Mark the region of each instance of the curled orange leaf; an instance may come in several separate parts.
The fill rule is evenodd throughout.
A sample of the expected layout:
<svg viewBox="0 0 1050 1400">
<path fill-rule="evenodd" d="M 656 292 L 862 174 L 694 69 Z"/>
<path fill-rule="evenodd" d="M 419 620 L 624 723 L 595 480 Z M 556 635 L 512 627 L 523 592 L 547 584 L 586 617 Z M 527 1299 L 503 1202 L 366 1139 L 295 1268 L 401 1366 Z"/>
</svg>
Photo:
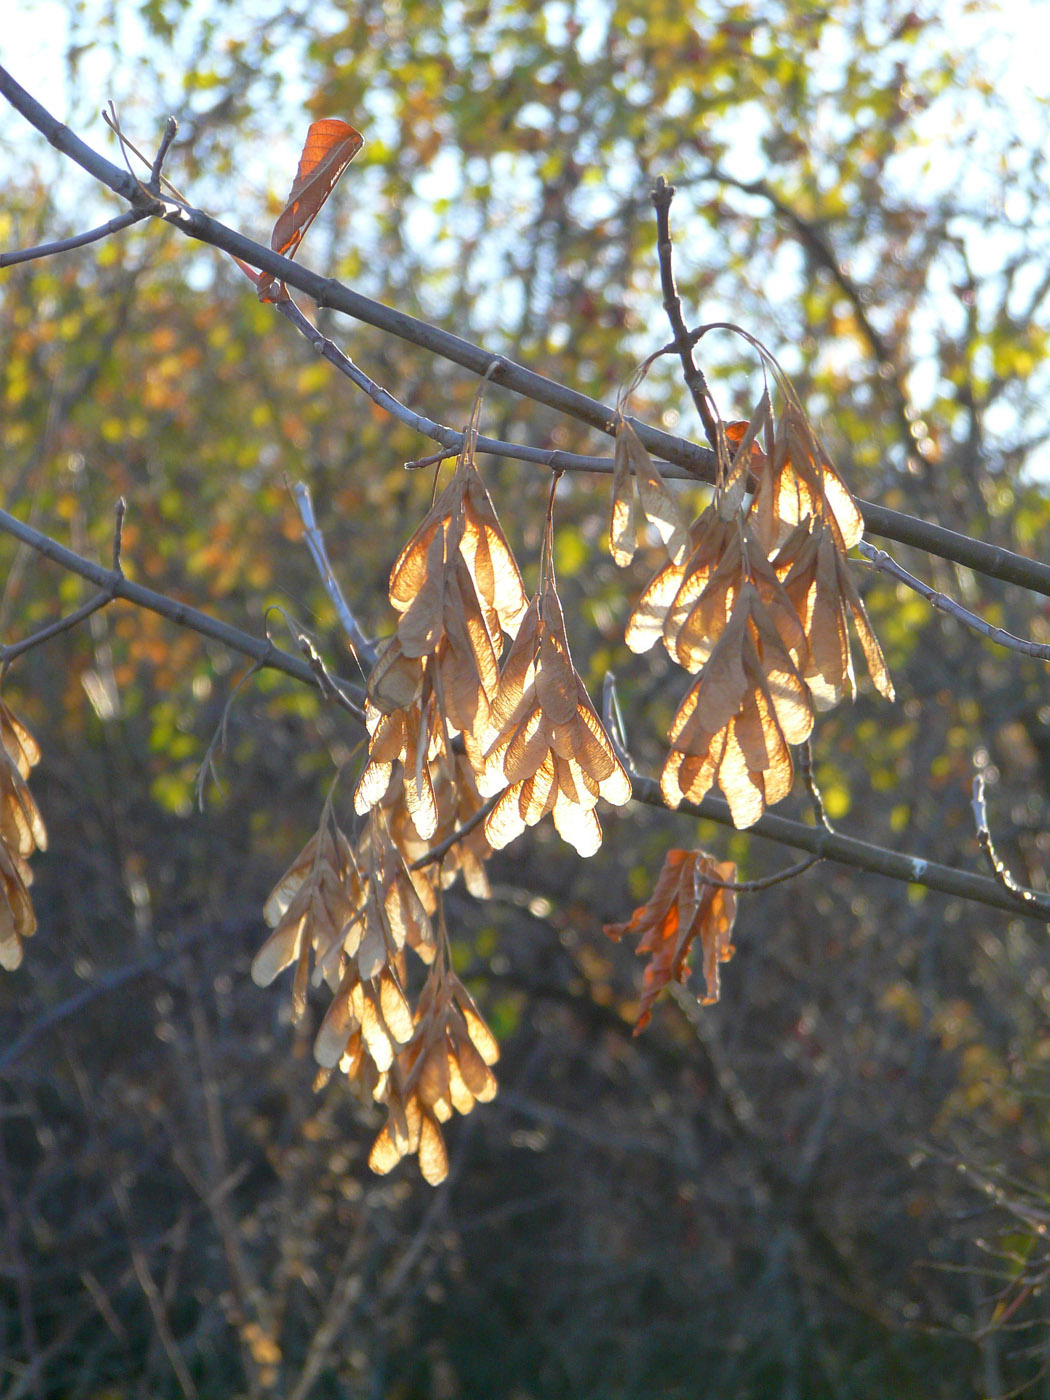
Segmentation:
<svg viewBox="0 0 1050 1400">
<path fill-rule="evenodd" d="M 651 1008 L 663 989 L 673 981 L 684 983 L 691 973 L 690 958 L 697 939 L 701 942 L 706 989 L 701 1003 L 712 1004 L 720 997 L 719 965 L 733 956 L 731 934 L 736 912 L 736 893 L 723 885 L 735 883 L 737 866 L 732 862 L 717 862 L 702 851 L 669 850 L 650 899 L 635 910 L 629 922 L 606 925 L 603 931 L 616 942 L 629 933 L 641 934 L 636 951 L 640 956 L 649 953 L 635 1034 L 645 1028 L 651 1018 Z"/>
<path fill-rule="evenodd" d="M 340 119 L 328 118 L 313 123 L 309 127 L 296 174 L 284 208 L 275 224 L 271 238 L 271 249 L 293 259 L 305 234 L 326 201 L 346 167 L 363 145 L 363 138 L 357 130 Z M 264 301 L 277 301 L 281 295 L 275 291 L 275 279 L 263 273 L 258 280 L 259 298 Z"/>
</svg>

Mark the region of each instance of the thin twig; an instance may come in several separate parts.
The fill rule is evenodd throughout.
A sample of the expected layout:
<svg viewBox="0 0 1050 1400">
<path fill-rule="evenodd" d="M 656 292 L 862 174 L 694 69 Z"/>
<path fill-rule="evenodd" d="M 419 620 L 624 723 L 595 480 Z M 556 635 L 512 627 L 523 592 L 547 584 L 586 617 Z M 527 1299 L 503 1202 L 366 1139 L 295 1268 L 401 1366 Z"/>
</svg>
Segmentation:
<svg viewBox="0 0 1050 1400">
<path fill-rule="evenodd" d="M 663 176 L 659 176 L 651 195 L 657 222 L 657 244 L 664 308 L 669 320 L 676 349 L 682 365 L 684 379 L 700 418 L 710 445 L 717 453 L 718 433 L 717 417 L 712 410 L 711 397 L 704 374 L 695 363 L 688 331 L 682 313 L 681 302 L 676 288 L 672 264 L 673 248 L 669 226 L 669 209 L 675 194 L 675 186 L 667 184 Z"/>
<path fill-rule="evenodd" d="M 484 821 L 500 799 L 503 793 L 497 793 L 485 801 L 472 816 L 447 837 L 416 860 L 409 866 L 409 870 L 418 870 L 440 861 L 451 848 L 463 840 L 480 824 Z"/>
<path fill-rule="evenodd" d="M 227 699 L 223 709 L 222 715 L 198 769 L 195 781 L 195 790 L 199 811 L 204 812 L 204 799 L 208 771 L 221 795 L 222 789 L 215 763 L 215 754 L 217 750 L 225 750 L 227 741 L 227 725 L 232 706 L 237 695 L 250 678 L 262 670 L 262 662 L 256 661 L 239 679 Z"/>
<path fill-rule="evenodd" d="M 749 881 L 739 882 L 723 881 L 695 870 L 694 877 L 698 883 L 734 892 L 748 893 L 762 891 L 792 879 L 819 863 L 824 858 L 816 853 L 772 875 Z"/>
<path fill-rule="evenodd" d="M 156 155 L 151 167 L 151 171 L 147 187 L 151 192 L 159 196 L 163 165 L 169 150 L 178 132 L 178 123 L 173 115 L 169 115 L 166 122 L 164 132 Z"/>
<path fill-rule="evenodd" d="M 307 662 L 318 688 L 325 699 L 334 701 L 346 709 L 361 723 L 365 722 L 364 713 L 358 705 L 343 692 L 340 681 L 330 673 L 314 641 L 304 632 L 300 630 L 296 634 L 296 640 Z"/>
<path fill-rule="evenodd" d="M 441 444 L 440 451 L 403 463 L 406 470 L 424 469 L 456 456 L 462 451 L 466 434 L 447 425 L 441 424 L 409 408 L 371 378 L 337 346 L 319 331 L 289 297 L 272 303 L 276 310 L 301 332 L 318 354 L 365 393 L 374 403 L 411 429 Z M 538 464 L 556 472 L 569 471 L 612 474 L 614 464 L 611 458 L 546 449 L 480 436 L 475 441 L 475 451 Z M 696 482 L 696 472 L 671 468 L 677 478 Z"/>
<path fill-rule="evenodd" d="M 974 778 L 972 804 L 978 846 L 983 851 L 992 870 L 997 883 L 1023 905 L 1029 907 L 1036 905 L 1049 914 L 1045 907 L 1045 897 L 1017 882 L 1011 874 L 996 852 L 988 824 L 985 793 L 985 775 L 979 772 Z"/>
<path fill-rule="evenodd" d="M 615 676 L 611 671 L 606 671 L 603 682 L 602 707 L 603 722 L 616 757 L 630 776 L 634 774 L 634 763 L 626 745 L 626 735 L 624 723 L 617 696 Z"/>
<path fill-rule="evenodd" d="M 830 833 L 833 829 L 827 815 L 822 796 L 816 781 L 813 760 L 811 739 L 807 739 L 799 748 L 799 767 L 806 787 L 810 797 L 817 824 Z"/>
<path fill-rule="evenodd" d="M 374 644 L 366 637 L 348 605 L 330 564 L 322 534 L 317 524 L 309 488 L 301 481 L 293 487 L 293 493 L 303 526 L 306 543 L 348 640 L 352 651 L 366 676 L 376 664 L 376 650 Z"/>
<path fill-rule="evenodd" d="M 143 209 L 131 209 L 111 219 L 106 223 L 83 233 L 37 246 L 8 253 L 0 253 L 0 269 L 77 249 L 107 237 L 147 218 L 150 211 Z"/>
<path fill-rule="evenodd" d="M 64 632 L 72 629 L 96 612 L 111 603 L 115 596 L 112 590 L 104 590 L 93 597 L 70 614 L 47 625 L 19 642 L 0 646 L 0 666 L 6 667 L 12 661 Z"/>
<path fill-rule="evenodd" d="M 170 1366 L 177 1379 L 185 1400 L 196 1400 L 198 1392 L 174 1337 L 160 1291 L 150 1270 L 147 1258 L 134 1233 L 130 1200 L 122 1176 L 118 1174 L 111 1182 L 111 1190 L 126 1229 L 129 1249 L 135 1274 L 147 1303 Z"/>
<path fill-rule="evenodd" d="M 110 100 L 108 113 L 104 108 L 101 114 L 105 122 L 118 138 L 128 171 L 143 195 L 160 198 L 160 184 L 164 185 L 180 202 L 185 203 L 185 198 L 177 188 L 161 174 L 160 168 L 177 131 L 177 123 L 173 117 L 168 117 L 156 159 L 152 163 L 123 132 L 118 120 L 114 103 Z M 151 171 L 149 182 L 145 184 L 135 175 L 128 157 L 129 150 Z"/>
<path fill-rule="evenodd" d="M 121 559 L 123 527 L 127 509 L 125 497 L 120 497 L 115 504 L 114 534 L 112 548 L 112 570 L 114 574 L 123 577 L 123 569 Z"/>
<path fill-rule="evenodd" d="M 225 1254 L 234 1307 L 232 1320 L 238 1328 L 242 1362 L 250 1396 L 255 1400 L 261 1395 L 260 1366 L 244 1333 L 253 1312 L 267 1322 L 268 1303 L 263 1297 L 257 1278 L 250 1275 L 227 1192 L 221 1188 L 233 1175 L 226 1136 L 220 1086 L 216 1072 L 214 1047 L 193 965 L 183 949 L 178 957 L 181 980 L 186 991 L 197 1070 L 205 1109 L 201 1144 L 205 1175 L 205 1190 L 199 1193 L 211 1216 Z"/>
<path fill-rule="evenodd" d="M 126 511 L 126 502 L 122 496 L 116 503 L 114 536 L 112 550 L 112 567 L 109 583 L 96 595 L 64 618 L 59 619 L 19 642 L 8 645 L 0 645 L 0 668 L 5 669 L 11 661 L 77 625 L 113 601 L 116 596 L 116 588 L 124 576 L 120 559 L 123 521 Z"/>
<path fill-rule="evenodd" d="M 21 1238 L 23 1227 L 22 1211 L 12 1183 L 4 1132 L 0 1132 L 0 1198 L 6 1227 L 5 1253 L 7 1257 L 7 1273 L 14 1275 L 18 1304 L 19 1321 L 27 1360 L 26 1378 L 37 1400 L 45 1400 L 43 1354 L 40 1348 L 34 1313 L 32 1293 L 32 1279 L 22 1247 Z"/>
<path fill-rule="evenodd" d="M 922 596 L 934 607 L 1001 646 L 1044 661 L 1050 661 L 1050 646 L 1023 639 L 985 621 L 943 593 L 939 592 L 912 575 L 885 552 L 862 540 L 857 546 L 864 559 L 875 569 L 897 580 Z"/>
</svg>

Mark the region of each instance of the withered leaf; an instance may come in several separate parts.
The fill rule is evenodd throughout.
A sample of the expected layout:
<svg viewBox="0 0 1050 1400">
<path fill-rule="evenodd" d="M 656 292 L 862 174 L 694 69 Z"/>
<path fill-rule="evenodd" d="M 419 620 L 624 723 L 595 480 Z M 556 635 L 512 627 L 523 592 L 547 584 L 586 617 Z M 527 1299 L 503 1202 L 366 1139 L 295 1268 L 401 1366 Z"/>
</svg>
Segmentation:
<svg viewBox="0 0 1050 1400">
<path fill-rule="evenodd" d="M 295 177 L 284 208 L 275 224 L 271 238 L 271 249 L 293 259 L 304 235 L 323 206 L 346 167 L 362 147 L 363 137 L 351 126 L 342 120 L 330 118 L 312 123 L 308 130 Z M 275 279 L 263 273 L 258 282 L 260 300 L 276 301 L 280 293 L 275 293 Z"/>
<path fill-rule="evenodd" d="M 702 851 L 669 850 L 651 897 L 636 909 L 628 922 L 605 925 L 604 932 L 617 942 L 626 934 L 640 934 L 637 955 L 651 955 L 644 974 L 643 990 L 634 1034 L 638 1034 L 651 1020 L 652 1006 L 663 989 L 673 981 L 684 983 L 690 974 L 689 960 L 697 938 L 701 941 L 706 990 L 701 1003 L 711 1004 L 719 1000 L 719 965 L 733 956 L 731 934 L 736 912 L 736 893 L 711 882 L 735 883 L 737 866 L 732 861 L 718 862 Z"/>
</svg>

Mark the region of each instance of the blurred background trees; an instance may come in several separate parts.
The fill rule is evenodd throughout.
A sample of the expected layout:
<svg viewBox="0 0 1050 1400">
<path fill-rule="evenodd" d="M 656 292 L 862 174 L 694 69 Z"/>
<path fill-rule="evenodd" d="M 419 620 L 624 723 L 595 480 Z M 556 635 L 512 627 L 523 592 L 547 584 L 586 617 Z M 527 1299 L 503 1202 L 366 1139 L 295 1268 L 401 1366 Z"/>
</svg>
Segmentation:
<svg viewBox="0 0 1050 1400">
<path fill-rule="evenodd" d="M 285 677 L 256 677 L 236 700 L 203 814 L 194 809 L 194 776 L 242 668 L 236 657 L 119 603 L 19 662 L 4 687 L 44 749 L 34 788 L 52 839 L 33 886 L 41 926 L 20 972 L 0 982 L 0 1396 L 469 1397 L 1046 1395 L 1050 1000 L 1045 931 L 1038 924 L 824 864 L 786 885 L 744 898 L 719 1006 L 665 1000 L 644 1037 L 631 1039 L 640 965 L 600 932 L 646 897 L 667 846 L 702 844 L 759 878 L 787 860 L 766 841 L 645 808 L 603 813 L 606 845 L 585 865 L 542 827 L 494 861 L 491 903 L 452 890 L 447 905 L 458 962 L 502 1043 L 499 1096 L 451 1133 L 452 1177 L 434 1194 L 409 1169 L 377 1182 L 365 1161 L 377 1120 L 336 1082 L 314 1095 L 309 1031 L 291 1032 L 286 998 L 249 982 L 264 895 L 315 825 L 333 769 L 361 740 L 348 719 Z M 649 191 L 658 173 L 675 183 L 676 267 L 688 321 L 737 321 L 781 356 L 841 471 L 858 495 L 1037 557 L 1048 533 L 1046 110 L 1008 67 L 1001 18 L 980 7 L 871 2 L 391 4 L 69 3 L 49 7 L 61 42 L 12 66 L 17 78 L 98 148 L 108 140 L 96 110 L 112 96 L 126 131 L 148 151 L 172 111 L 182 126 L 166 172 L 195 205 L 263 238 L 284 198 L 307 121 L 336 113 L 363 130 L 367 144 L 310 235 L 306 263 L 610 403 L 639 359 L 665 341 Z M 152 222 L 89 249 L 5 271 L 0 312 L 4 500 L 39 528 L 106 561 L 116 496 L 128 498 L 123 565 L 133 577 L 282 643 L 280 608 L 313 632 L 336 670 L 354 667 L 303 544 L 289 482 L 309 483 L 333 562 L 366 630 L 388 635 L 387 571 L 429 501 L 430 475 L 400 469 L 431 448 L 350 389 L 257 298 L 230 261 Z M 958 866 L 979 868 L 969 801 L 975 759 L 988 770 L 995 839 L 1018 879 L 1043 889 L 1050 857 L 1050 703 L 1043 664 L 984 642 L 885 579 L 860 577 L 898 689 L 894 708 L 863 695 L 818 725 L 815 768 L 832 819 L 851 834 Z M 556 554 L 577 666 L 591 686 L 616 671 L 636 758 L 652 767 L 683 685 L 665 661 L 627 653 L 622 626 L 656 555 L 617 572 L 601 546 L 608 482 L 579 477 L 559 490 Z M 115 206 L 9 112 L 0 175 L 0 241 L 10 249 L 79 231 Z M 324 311 L 318 323 L 377 380 L 424 415 L 461 426 L 475 391 L 470 375 Z M 1011 633 L 1050 642 L 1046 600 L 898 547 L 905 566 Z M 12 641 L 84 600 L 82 585 L 4 540 L 0 636 Z M 482 469 L 532 587 L 549 474 L 493 460 Z M 608 450 L 576 424 L 492 388 L 482 431 L 551 448 Z M 747 416 L 758 384 L 736 341 L 709 335 L 701 359 L 724 417 Z M 645 421 L 694 437 L 700 430 L 672 364 L 660 362 L 630 405 Z"/>
</svg>

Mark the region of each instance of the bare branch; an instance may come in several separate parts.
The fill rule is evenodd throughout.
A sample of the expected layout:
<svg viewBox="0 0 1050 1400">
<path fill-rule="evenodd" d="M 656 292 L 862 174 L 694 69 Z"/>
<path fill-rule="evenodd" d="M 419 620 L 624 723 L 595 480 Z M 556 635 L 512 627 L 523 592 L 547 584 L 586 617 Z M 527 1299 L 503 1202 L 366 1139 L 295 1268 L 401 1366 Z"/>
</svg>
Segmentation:
<svg viewBox="0 0 1050 1400">
<path fill-rule="evenodd" d="M 76 249 L 109 236 L 149 217 L 149 210 L 132 209 L 114 217 L 104 224 L 78 235 L 10 253 L 0 253 L 0 268 L 8 267 Z"/>
<path fill-rule="evenodd" d="M 112 599 L 120 598 L 151 611 L 258 662 L 264 667 L 277 670 L 307 684 L 316 684 L 316 671 L 305 662 L 277 648 L 267 639 L 255 637 L 196 609 L 119 575 L 78 554 L 0 509 L 0 529 L 20 540 L 64 569 L 97 584 L 105 591 L 112 590 Z M 338 702 L 363 724 L 363 691 L 351 682 L 339 679 Z"/>
<path fill-rule="evenodd" d="M 706 379 L 694 362 L 692 348 L 675 283 L 672 264 L 673 247 L 669 227 L 669 211 L 676 189 L 659 176 L 650 197 L 657 217 L 657 244 L 664 308 L 670 322 L 674 343 L 682 365 L 685 382 L 701 420 L 710 445 L 717 451 L 718 428 Z"/>
<path fill-rule="evenodd" d="M 484 821 L 495 806 L 502 794 L 497 793 L 484 802 L 482 806 L 465 822 L 448 836 L 408 866 L 410 870 L 418 870 L 440 861 L 447 852 L 466 837 L 480 824 Z"/>
<path fill-rule="evenodd" d="M 815 861 L 825 859 L 898 881 L 921 886 L 1016 913 L 1020 909 L 1043 921 L 1050 919 L 1050 896 L 1034 895 L 1020 907 L 1015 895 L 1003 890 L 996 881 L 914 856 L 902 854 L 837 833 L 829 825 L 812 772 L 812 758 L 807 745 L 800 752 L 800 765 L 820 827 L 812 827 L 768 811 L 747 831 L 775 842 L 811 852 Z M 618 759 L 624 765 L 631 782 L 633 799 L 653 807 L 668 810 L 658 782 L 637 772 L 626 749 L 612 674 L 607 672 L 603 692 L 603 719 Z M 698 803 L 683 801 L 676 811 L 736 829 L 727 802 L 710 795 Z M 800 874 L 805 862 L 774 877 L 771 883 Z"/>
<path fill-rule="evenodd" d="M 294 485 L 293 492 L 303 525 L 307 545 L 356 658 L 366 673 L 375 665 L 376 653 L 374 644 L 366 637 L 349 607 L 331 567 L 323 537 L 317 525 L 309 488 L 301 482 Z"/>
<path fill-rule="evenodd" d="M 748 831 L 776 842 L 809 851 L 819 857 L 887 878 L 912 884 L 1014 913 L 1021 913 L 1043 922 L 1050 920 L 1050 896 L 1033 894 L 1032 899 L 1023 903 L 994 880 L 914 856 L 896 852 L 835 832 L 814 828 L 767 811 Z M 734 826 L 727 802 L 709 795 L 701 803 L 682 802 L 677 810 L 683 814 L 709 820 L 728 827 Z M 631 774 L 634 799 L 651 806 L 667 810 L 658 783 L 653 779 Z"/>
<path fill-rule="evenodd" d="M 177 199 L 153 199 L 132 176 L 101 156 L 60 123 L 0 66 L 0 93 L 57 148 L 135 207 L 168 221 L 188 236 L 232 254 L 311 296 L 315 301 L 446 358 L 481 377 L 495 358 L 481 347 L 364 296 L 329 278 L 324 278 L 226 226 Z M 907 544 L 1050 597 L 1050 566 L 877 504 L 858 501 L 868 532 Z M 499 356 L 493 381 L 518 394 L 551 407 L 610 436 L 615 432 L 615 411 L 597 401 Z M 714 481 L 717 455 L 710 449 L 663 432 L 632 418 L 628 420 L 650 453 L 682 470 L 661 469 L 666 478 Z M 556 470 L 581 470 L 573 461 L 554 461 L 551 454 L 540 451 L 528 457 Z M 612 472 L 612 460 L 599 459 L 600 465 L 583 469 Z"/>
<path fill-rule="evenodd" d="M 186 1400 L 196 1400 L 198 1392 L 173 1334 L 162 1295 L 150 1270 L 148 1260 L 135 1233 L 130 1200 L 123 1177 L 117 1174 L 109 1184 L 127 1233 L 129 1250 L 136 1277 L 148 1305 L 166 1356 Z"/>
<path fill-rule="evenodd" d="M 115 505 L 114 512 L 115 516 L 114 527 L 114 534 L 112 550 L 112 569 L 114 574 L 123 577 L 123 571 L 121 561 L 121 557 L 123 526 L 127 508 L 126 500 L 120 496 Z"/>
<path fill-rule="evenodd" d="M 19 642 L 0 646 L 0 667 L 6 666 L 22 655 L 45 643 L 54 637 L 74 628 L 93 614 L 113 601 L 115 595 L 110 588 L 99 593 L 68 615 L 49 624 Z"/>
<path fill-rule="evenodd" d="M 1044 661 L 1050 661 L 1050 646 L 1019 638 L 983 620 L 943 593 L 937 591 L 908 572 L 884 551 L 875 548 L 862 540 L 857 547 L 864 558 L 873 568 L 892 577 L 921 595 L 934 607 L 1001 646 Z"/>
<path fill-rule="evenodd" d="M 170 148 L 178 132 L 178 124 L 174 116 L 169 116 L 165 125 L 165 130 L 155 158 L 152 164 L 150 177 L 146 187 L 159 196 L 163 164 Z"/>
<path fill-rule="evenodd" d="M 824 858 L 820 855 L 812 855 L 772 875 L 750 881 L 738 882 L 722 881 L 695 870 L 694 877 L 697 883 L 734 892 L 746 893 L 763 891 L 792 879 L 819 863 Z"/>
<path fill-rule="evenodd" d="M 798 765 L 811 801 L 817 824 L 830 833 L 833 830 L 825 809 L 822 795 L 816 782 L 814 770 L 811 738 L 798 748 Z"/>
<path fill-rule="evenodd" d="M 993 871 L 997 883 L 1025 907 L 1036 905 L 1042 910 L 1044 918 L 1050 918 L 1050 910 L 1045 897 L 1019 884 L 1010 873 L 995 851 L 987 819 L 985 793 L 985 775 L 979 772 L 974 779 L 972 803 L 978 845 L 984 853 Z"/>
<path fill-rule="evenodd" d="M 263 668 L 260 662 L 255 662 L 238 680 L 226 701 L 221 717 L 196 774 L 195 783 L 195 791 L 199 811 L 204 812 L 204 799 L 208 772 L 210 772 L 217 789 L 222 792 L 221 784 L 215 764 L 216 751 L 226 749 L 228 720 L 235 698 L 248 681 Z"/>
</svg>

